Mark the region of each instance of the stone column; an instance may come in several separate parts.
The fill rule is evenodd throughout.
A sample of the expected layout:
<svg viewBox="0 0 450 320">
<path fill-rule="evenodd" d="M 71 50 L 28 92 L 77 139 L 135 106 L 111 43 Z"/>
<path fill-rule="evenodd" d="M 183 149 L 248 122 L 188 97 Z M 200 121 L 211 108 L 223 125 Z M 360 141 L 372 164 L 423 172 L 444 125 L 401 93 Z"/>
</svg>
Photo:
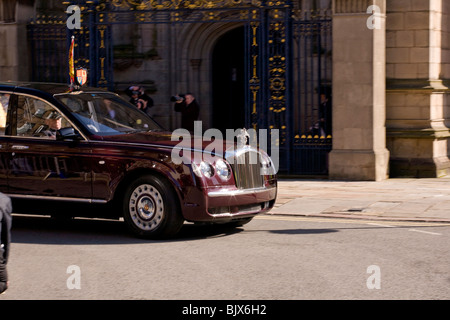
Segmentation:
<svg viewBox="0 0 450 320">
<path fill-rule="evenodd" d="M 329 179 L 361 180 L 378 181 L 388 178 L 389 153 L 386 147 L 386 134 L 385 121 L 386 117 L 385 56 L 386 44 L 385 19 L 386 0 L 333 0 L 333 148 L 329 157 Z M 374 15 L 366 12 L 371 5 L 380 10 Z"/>
<path fill-rule="evenodd" d="M 388 4 L 387 43 L 387 117 L 388 147 L 391 152 L 391 175 L 396 176 L 421 177 L 438 177 L 450 174 L 449 148 L 450 134 L 449 127 L 450 115 L 450 92 L 449 88 L 450 72 L 450 6 L 449 1 L 439 0 L 405 0 L 400 2 L 391 0 Z"/>
<path fill-rule="evenodd" d="M 4 9 L 8 12 L 4 12 L 5 16 L 4 21 L 0 21 L 0 53 L 0 80 L 29 80 L 30 71 L 28 65 L 29 55 L 27 35 L 27 31 L 26 27 L 29 20 L 34 15 L 33 6 L 33 1 L 29 0 L 16 0 L 4 2 Z"/>
</svg>

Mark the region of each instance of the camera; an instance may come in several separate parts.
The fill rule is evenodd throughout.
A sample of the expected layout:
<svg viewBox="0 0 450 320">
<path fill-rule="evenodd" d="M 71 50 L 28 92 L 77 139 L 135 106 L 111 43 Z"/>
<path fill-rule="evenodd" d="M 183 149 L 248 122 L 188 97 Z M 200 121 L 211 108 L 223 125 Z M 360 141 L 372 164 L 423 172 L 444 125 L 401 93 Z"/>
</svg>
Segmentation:
<svg viewBox="0 0 450 320">
<path fill-rule="evenodd" d="M 183 94 L 177 94 L 179 95 L 172 96 L 170 99 L 171 102 L 181 102 L 185 100 L 185 95 Z"/>
<path fill-rule="evenodd" d="M 135 100 L 134 98 L 132 102 L 138 109 L 142 109 L 144 106 L 143 102 L 139 100 L 141 99 L 137 98 Z"/>
</svg>

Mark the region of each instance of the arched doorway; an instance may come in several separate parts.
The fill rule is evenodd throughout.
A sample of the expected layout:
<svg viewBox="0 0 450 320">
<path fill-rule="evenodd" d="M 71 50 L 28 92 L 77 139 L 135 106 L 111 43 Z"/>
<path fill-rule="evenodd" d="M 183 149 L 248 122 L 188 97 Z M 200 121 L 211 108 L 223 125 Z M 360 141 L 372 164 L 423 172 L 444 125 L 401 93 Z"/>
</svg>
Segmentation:
<svg viewBox="0 0 450 320">
<path fill-rule="evenodd" d="M 212 87 L 213 91 L 212 108 L 212 123 L 213 127 L 220 130 L 225 134 L 225 129 L 232 129 L 243 128 L 245 124 L 245 44 L 244 27 L 238 27 L 221 36 L 214 47 L 212 61 L 212 78 L 213 82 Z"/>
</svg>

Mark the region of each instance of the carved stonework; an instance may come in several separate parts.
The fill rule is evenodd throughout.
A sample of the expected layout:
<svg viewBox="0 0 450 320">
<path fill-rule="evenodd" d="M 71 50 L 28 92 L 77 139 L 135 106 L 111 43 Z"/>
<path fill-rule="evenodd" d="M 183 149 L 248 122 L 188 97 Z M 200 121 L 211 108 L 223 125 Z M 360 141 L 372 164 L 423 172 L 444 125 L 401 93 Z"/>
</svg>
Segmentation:
<svg viewBox="0 0 450 320">
<path fill-rule="evenodd" d="M 366 13 L 367 9 L 370 5 L 374 4 L 374 0 L 334 0 L 334 10 L 335 14 L 356 13 Z"/>
<path fill-rule="evenodd" d="M 176 9 L 205 9 L 229 7 L 244 6 L 254 6 L 258 7 L 261 6 L 261 1 L 257 0 L 112 0 L 111 3 L 113 7 L 123 9 L 146 10 Z"/>
</svg>

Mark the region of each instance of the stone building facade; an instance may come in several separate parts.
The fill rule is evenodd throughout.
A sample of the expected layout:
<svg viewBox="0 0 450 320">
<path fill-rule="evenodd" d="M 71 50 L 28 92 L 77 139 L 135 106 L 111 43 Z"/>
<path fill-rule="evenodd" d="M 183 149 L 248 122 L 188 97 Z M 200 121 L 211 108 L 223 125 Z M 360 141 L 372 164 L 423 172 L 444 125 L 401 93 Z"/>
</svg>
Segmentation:
<svg viewBox="0 0 450 320">
<path fill-rule="evenodd" d="M 390 177 L 439 177 L 450 174 L 450 2 L 442 0 L 299 0 L 292 1 L 296 12 L 329 11 L 332 23 L 332 49 L 330 59 L 332 66 L 331 84 L 333 95 L 332 111 L 333 115 L 332 149 L 328 158 L 328 177 L 332 179 L 379 181 Z M 156 112 L 165 116 L 162 120 L 170 127 L 176 127 L 178 119 L 176 115 L 164 111 L 165 100 L 170 93 L 186 90 L 197 91 L 204 106 L 202 118 L 213 126 L 211 99 L 208 94 L 211 71 L 208 62 L 217 39 L 237 28 L 235 24 L 195 26 L 183 32 L 184 43 L 171 44 L 182 52 L 183 59 L 177 62 L 185 80 L 177 83 L 166 83 L 158 88 L 158 92 L 155 96 Z M 71 2 L 27 0 L 2 0 L 0 4 L 0 80 L 30 80 L 30 52 L 26 48 L 27 39 L 26 26 L 30 19 L 43 11 L 49 12 L 63 9 Z M 155 58 L 151 68 L 158 66 L 157 54 L 164 51 L 165 42 L 159 39 L 171 39 L 167 29 L 155 25 L 137 26 L 118 27 L 116 34 L 122 33 L 121 39 L 140 28 L 139 32 L 148 35 L 139 40 L 138 45 L 145 47 L 144 51 Z M 115 79 L 119 85 L 135 81 L 145 81 L 149 71 L 138 65 L 138 71 L 124 68 L 116 72 Z M 195 52 L 198 59 L 193 59 L 186 52 Z M 188 88 L 191 82 L 196 84 L 196 88 Z"/>
<path fill-rule="evenodd" d="M 450 1 L 438 1 L 389 1 L 388 10 L 386 49 L 386 66 L 387 88 L 386 96 L 387 110 L 386 124 L 387 128 L 387 146 L 391 153 L 390 161 L 391 167 L 391 174 L 397 176 L 409 176 L 430 177 L 448 175 L 450 165 L 448 156 L 450 148 L 449 141 L 450 91 Z"/>
</svg>

